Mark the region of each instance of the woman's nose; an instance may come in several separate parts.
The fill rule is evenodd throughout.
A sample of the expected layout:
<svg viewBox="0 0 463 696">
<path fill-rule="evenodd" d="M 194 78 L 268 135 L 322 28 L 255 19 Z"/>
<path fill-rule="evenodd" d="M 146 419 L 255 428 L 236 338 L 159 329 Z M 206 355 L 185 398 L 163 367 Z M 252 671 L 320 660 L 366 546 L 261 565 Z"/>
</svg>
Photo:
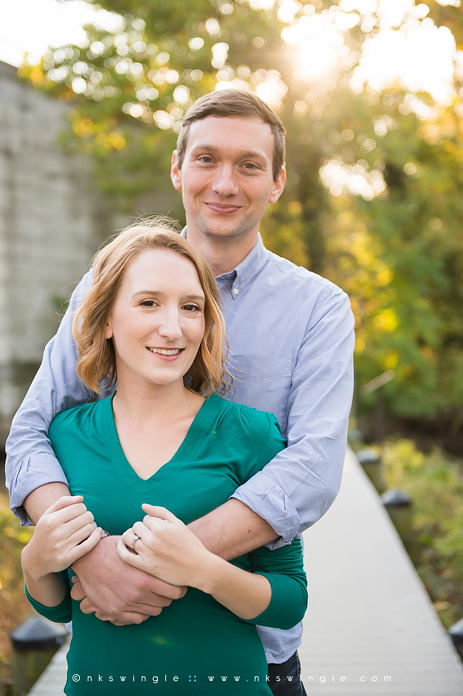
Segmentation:
<svg viewBox="0 0 463 696">
<path fill-rule="evenodd" d="M 165 311 L 161 318 L 161 322 L 159 328 L 159 334 L 169 340 L 176 340 L 182 336 L 182 330 L 180 322 L 180 318 L 177 309 L 172 311 Z"/>
</svg>

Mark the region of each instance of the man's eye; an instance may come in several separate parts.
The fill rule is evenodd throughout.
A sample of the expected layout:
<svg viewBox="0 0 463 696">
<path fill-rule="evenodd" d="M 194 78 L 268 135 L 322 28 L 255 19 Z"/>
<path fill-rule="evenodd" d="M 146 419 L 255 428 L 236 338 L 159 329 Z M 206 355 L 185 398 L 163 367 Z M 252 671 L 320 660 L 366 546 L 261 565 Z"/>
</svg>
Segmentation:
<svg viewBox="0 0 463 696">
<path fill-rule="evenodd" d="M 249 171 L 255 170 L 259 167 L 253 163 L 245 163 L 244 166 L 246 169 L 251 170 Z"/>
<path fill-rule="evenodd" d="M 208 163 L 212 163 L 213 161 L 211 157 L 207 156 L 203 156 L 199 157 L 199 159 L 200 161 L 207 164 Z"/>
</svg>

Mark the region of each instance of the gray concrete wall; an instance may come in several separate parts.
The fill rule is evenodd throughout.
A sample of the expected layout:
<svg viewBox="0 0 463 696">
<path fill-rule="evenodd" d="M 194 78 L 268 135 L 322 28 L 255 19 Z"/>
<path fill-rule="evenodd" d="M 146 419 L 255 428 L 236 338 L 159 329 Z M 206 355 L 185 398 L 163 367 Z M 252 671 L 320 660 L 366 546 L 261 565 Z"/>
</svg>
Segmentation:
<svg viewBox="0 0 463 696">
<path fill-rule="evenodd" d="M 105 226 L 105 230 L 99 231 L 99 203 L 90 192 L 89 162 L 85 158 L 66 155 L 57 145 L 57 137 L 63 126 L 66 108 L 63 104 L 34 89 L 17 78 L 16 68 L 0 62 L 0 447 L 4 441 L 12 416 L 17 408 L 40 361 L 44 345 L 55 332 L 59 322 L 58 309 L 60 301 L 68 299 L 76 282 L 81 278 L 101 241 L 112 229 L 112 225 Z"/>
</svg>

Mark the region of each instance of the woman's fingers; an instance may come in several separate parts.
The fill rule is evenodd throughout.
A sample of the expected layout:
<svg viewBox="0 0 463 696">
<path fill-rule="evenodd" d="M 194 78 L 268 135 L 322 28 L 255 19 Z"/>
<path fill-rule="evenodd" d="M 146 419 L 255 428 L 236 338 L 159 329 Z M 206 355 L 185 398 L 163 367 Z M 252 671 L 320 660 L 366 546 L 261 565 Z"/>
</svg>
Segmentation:
<svg viewBox="0 0 463 696">
<path fill-rule="evenodd" d="M 45 512 L 39 520 L 38 525 L 47 527 L 48 528 L 63 525 L 86 514 L 85 520 L 81 520 L 76 523 L 79 527 L 87 523 L 90 515 L 93 522 L 93 516 L 82 502 L 82 496 L 71 497 L 67 496 L 58 501 Z M 56 506 L 59 509 L 52 509 Z M 60 503 L 62 507 L 58 507 Z"/>
<path fill-rule="evenodd" d="M 87 536 L 95 529 L 97 525 L 94 521 L 94 517 L 92 513 L 86 510 L 86 512 L 62 524 L 63 524 L 63 530 L 67 538 L 71 541 L 74 535 L 84 528 L 88 529 L 90 524 L 90 530 L 87 535 Z"/>
<path fill-rule="evenodd" d="M 80 495 L 69 495 L 67 496 L 62 496 L 45 511 L 45 513 L 57 511 L 75 503 L 82 502 L 84 497 Z"/>
<path fill-rule="evenodd" d="M 118 554 L 122 561 L 139 569 L 144 570 L 145 568 L 145 564 L 140 556 L 129 549 L 130 543 L 128 546 L 124 539 L 124 535 L 118 540 L 116 548 Z"/>
<path fill-rule="evenodd" d="M 148 514 L 144 519 L 145 524 L 147 519 L 148 518 L 159 519 L 183 526 L 183 522 L 177 518 L 174 514 L 167 509 L 163 507 L 159 506 L 154 506 L 150 504 L 143 504 L 142 509 Z"/>
<path fill-rule="evenodd" d="M 83 499 L 83 496 L 70 496 L 63 496 L 56 501 L 49 508 L 45 510 L 44 515 L 59 511 L 78 503 L 82 503 Z"/>
<path fill-rule="evenodd" d="M 128 530 L 123 534 L 122 538 L 125 545 L 132 551 L 137 553 L 137 544 L 143 543 L 148 547 L 152 546 L 156 538 L 161 540 L 172 524 L 176 526 L 184 527 L 185 526 L 175 515 L 165 508 L 147 504 L 143 504 L 144 511 L 148 513 L 144 518 L 142 522 L 138 521 Z"/>
<path fill-rule="evenodd" d="M 145 571 L 171 585 L 180 586 L 186 586 L 190 584 L 189 580 L 194 574 L 195 558 L 197 554 L 196 544 L 200 544 L 200 550 L 204 548 L 183 523 L 170 512 L 164 508 L 148 505 L 143 505 L 143 509 L 148 513 L 142 522 L 138 521 L 123 534 L 117 548 L 118 554 L 123 562 Z M 197 543 L 192 545 L 192 539 Z"/>
<path fill-rule="evenodd" d="M 94 548 L 99 541 L 101 537 L 102 528 L 97 527 L 86 539 L 72 548 L 69 555 L 69 559 L 68 566 L 72 565 L 75 561 L 83 556 Z"/>
<path fill-rule="evenodd" d="M 132 549 L 132 543 L 135 538 L 135 533 L 132 527 L 124 532 L 121 538 L 125 546 L 131 549 Z M 135 549 L 132 550 L 135 551 Z"/>
<path fill-rule="evenodd" d="M 134 524 L 132 528 L 126 530 L 122 536 L 122 540 L 131 553 L 138 553 L 137 548 L 141 544 L 148 541 L 149 531 L 143 523 L 138 521 Z"/>
<path fill-rule="evenodd" d="M 75 532 L 68 537 L 65 543 L 69 544 L 71 547 L 80 544 L 90 536 L 97 528 L 96 522 L 90 522 L 83 526 L 79 527 Z"/>
<path fill-rule="evenodd" d="M 42 547 L 41 558 L 46 568 L 51 568 L 50 572 L 55 572 L 69 566 L 76 560 L 84 555 L 96 545 L 101 537 L 101 529 L 97 533 L 97 526 L 94 521 L 94 515 L 83 505 L 83 496 L 63 496 L 51 506 L 42 516 L 38 522 L 34 535 L 38 544 Z"/>
<path fill-rule="evenodd" d="M 72 546 L 80 543 L 92 534 L 96 527 L 92 513 L 86 510 L 85 506 L 81 503 L 77 503 L 71 507 L 42 516 L 38 523 L 36 532 L 48 539 L 48 546 L 50 550 L 54 547 L 59 554 L 64 550 L 72 548 Z M 74 515 L 78 512 L 77 516 L 69 518 L 69 514 Z M 71 508 L 82 508 L 82 511 L 74 510 Z"/>
</svg>

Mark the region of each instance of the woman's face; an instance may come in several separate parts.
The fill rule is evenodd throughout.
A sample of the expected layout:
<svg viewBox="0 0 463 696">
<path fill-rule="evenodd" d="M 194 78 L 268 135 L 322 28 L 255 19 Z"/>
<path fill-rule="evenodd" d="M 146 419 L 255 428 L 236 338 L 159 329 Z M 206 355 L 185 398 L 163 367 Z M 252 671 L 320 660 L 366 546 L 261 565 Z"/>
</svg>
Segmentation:
<svg viewBox="0 0 463 696">
<path fill-rule="evenodd" d="M 179 382 L 191 367 L 201 343 L 205 328 L 205 296 L 195 267 L 191 261 L 170 250 L 160 249 L 149 249 L 139 254 L 126 269 L 105 332 L 105 337 L 113 339 L 116 357 L 116 367 L 118 384 L 130 382 L 145 386 L 167 386 Z"/>
</svg>

